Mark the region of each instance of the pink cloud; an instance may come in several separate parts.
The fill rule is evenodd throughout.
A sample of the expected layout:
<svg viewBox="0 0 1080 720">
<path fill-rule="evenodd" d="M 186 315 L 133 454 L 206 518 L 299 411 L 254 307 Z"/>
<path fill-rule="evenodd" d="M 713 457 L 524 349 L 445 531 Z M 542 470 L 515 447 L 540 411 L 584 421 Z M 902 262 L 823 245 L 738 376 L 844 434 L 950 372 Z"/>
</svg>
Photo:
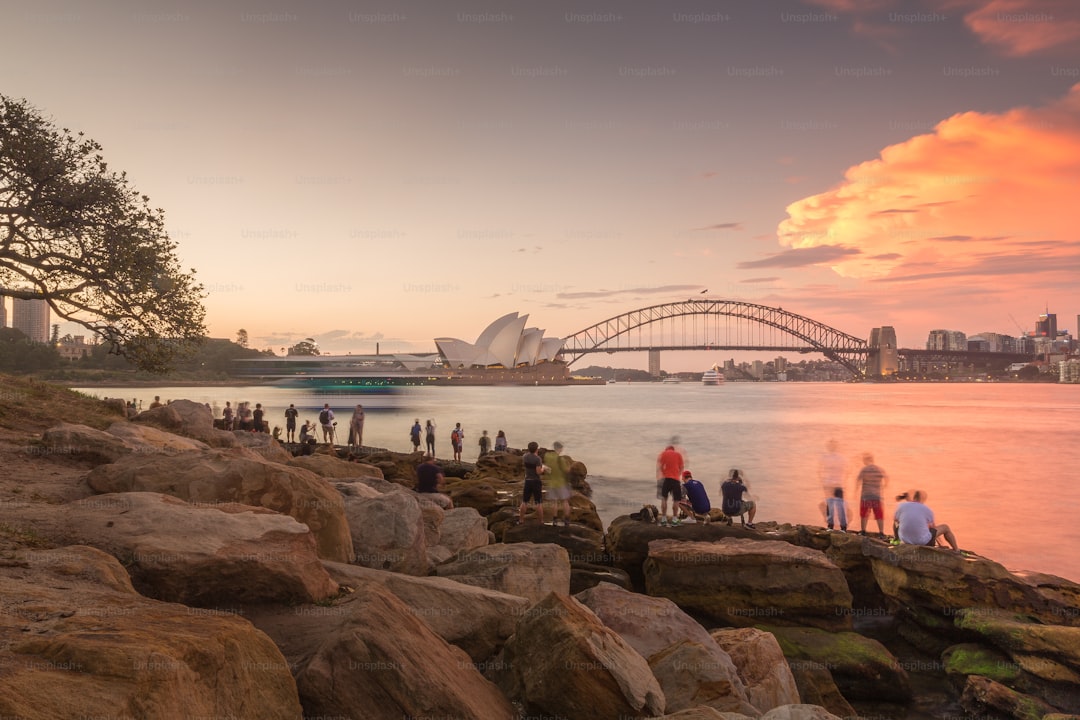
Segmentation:
<svg viewBox="0 0 1080 720">
<path fill-rule="evenodd" d="M 843 182 L 827 192 L 805 198 L 786 207 L 789 217 L 778 225 L 778 242 L 792 250 L 845 247 L 859 252 L 838 255 L 826 264 L 841 277 L 889 281 L 891 285 L 906 282 L 983 282 L 1008 277 L 1010 283 L 1063 287 L 1074 284 L 1080 265 L 1080 215 L 1075 192 L 1080 183 L 1080 88 L 1078 84 L 1062 99 L 1042 108 L 1019 108 L 1000 114 L 968 112 L 945 119 L 931 132 L 885 148 L 879 158 L 848 168 Z"/>
<path fill-rule="evenodd" d="M 1074 0 L 992 0 L 974 3 L 970 0 L 960 0 L 956 4 L 963 6 L 977 6 L 964 16 L 965 25 L 984 42 L 999 48 L 1008 56 L 1025 56 L 1058 47 L 1066 47 L 1080 40 L 1080 4 Z"/>
</svg>

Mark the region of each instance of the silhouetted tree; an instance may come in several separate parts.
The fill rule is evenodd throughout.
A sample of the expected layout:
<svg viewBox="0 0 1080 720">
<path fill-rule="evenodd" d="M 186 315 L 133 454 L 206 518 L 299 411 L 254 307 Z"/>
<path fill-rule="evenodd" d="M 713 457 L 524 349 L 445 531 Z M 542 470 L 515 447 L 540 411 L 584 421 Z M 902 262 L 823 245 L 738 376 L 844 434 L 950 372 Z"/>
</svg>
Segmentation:
<svg viewBox="0 0 1080 720">
<path fill-rule="evenodd" d="M 317 356 L 321 354 L 319 349 L 313 338 L 307 338 L 288 348 L 288 355 L 309 356 Z"/>
<path fill-rule="evenodd" d="M 176 357 L 193 348 L 205 332 L 202 287 L 195 282 L 194 272 L 182 272 L 166 229 L 162 210 L 150 208 L 149 199 L 130 186 L 125 174 L 109 170 L 97 143 L 67 129 L 58 129 L 27 102 L 0 95 L 0 286 L 9 297 L 43 297 L 55 313 L 100 335 L 112 353 L 123 355 L 145 370 L 164 372 Z"/>
</svg>

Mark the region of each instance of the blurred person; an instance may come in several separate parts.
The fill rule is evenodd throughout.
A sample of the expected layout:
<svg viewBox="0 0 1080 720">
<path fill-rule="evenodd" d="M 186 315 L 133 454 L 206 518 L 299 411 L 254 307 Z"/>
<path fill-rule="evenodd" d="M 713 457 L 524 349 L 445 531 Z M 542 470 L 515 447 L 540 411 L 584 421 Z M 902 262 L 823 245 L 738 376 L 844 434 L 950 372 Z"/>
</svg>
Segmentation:
<svg viewBox="0 0 1080 720">
<path fill-rule="evenodd" d="M 661 501 L 660 525 L 669 525 L 679 525 L 676 509 L 677 504 L 682 500 L 681 479 L 684 468 L 684 456 L 675 448 L 674 444 L 670 444 L 657 456 L 656 467 L 656 474 L 658 482 L 658 496 Z M 672 514 L 669 521 L 668 510 L 668 495 L 672 498 Z"/>
<path fill-rule="evenodd" d="M 826 452 L 822 454 L 819 464 L 819 478 L 825 494 L 825 511 L 827 528 L 832 531 L 837 523 L 842 531 L 847 531 L 847 517 L 844 499 L 844 476 L 846 469 L 846 461 L 837 451 L 838 445 L 837 441 L 830 439 L 826 444 Z"/>
<path fill-rule="evenodd" d="M 872 453 L 863 453 L 863 467 L 859 472 L 855 481 L 855 493 L 860 497 L 860 534 L 865 535 L 868 518 L 872 513 L 877 523 L 879 537 L 884 537 L 884 525 L 883 492 L 888 483 L 888 477 L 884 470 L 874 464 Z"/>
<path fill-rule="evenodd" d="M 570 468 L 570 459 L 562 455 L 563 445 L 561 441 L 555 441 L 551 449 L 543 456 L 543 465 L 550 469 L 545 477 L 549 497 L 554 501 L 553 518 L 553 525 L 557 525 L 561 508 L 563 512 L 563 526 L 570 526 L 571 508 L 569 501 L 572 491 L 567 473 Z"/>
</svg>

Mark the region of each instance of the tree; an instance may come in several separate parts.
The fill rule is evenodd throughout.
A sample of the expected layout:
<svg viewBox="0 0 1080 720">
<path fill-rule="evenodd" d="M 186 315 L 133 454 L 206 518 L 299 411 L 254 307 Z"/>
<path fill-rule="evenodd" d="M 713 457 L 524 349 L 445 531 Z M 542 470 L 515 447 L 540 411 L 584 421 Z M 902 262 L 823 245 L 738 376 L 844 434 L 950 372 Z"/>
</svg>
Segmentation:
<svg viewBox="0 0 1080 720">
<path fill-rule="evenodd" d="M 299 342 L 289 348 L 287 354 L 289 355 L 312 356 L 317 356 L 321 354 L 313 338 L 307 338 Z"/>
<path fill-rule="evenodd" d="M 195 347 L 205 333 L 202 286 L 195 282 L 194 271 L 182 272 L 165 226 L 163 210 L 150 207 L 149 198 L 131 187 L 125 174 L 110 170 L 100 152 L 102 146 L 79 133 L 57 128 L 27 102 L 0 95 L 0 287 L 4 296 L 45 299 L 55 314 L 97 333 L 114 353 L 124 356 L 143 369 L 160 373 L 168 369 L 174 359 Z"/>
<path fill-rule="evenodd" d="M 248 348 L 249 336 L 247 330 L 242 328 L 237 331 L 236 344 L 244 348 Z"/>
</svg>

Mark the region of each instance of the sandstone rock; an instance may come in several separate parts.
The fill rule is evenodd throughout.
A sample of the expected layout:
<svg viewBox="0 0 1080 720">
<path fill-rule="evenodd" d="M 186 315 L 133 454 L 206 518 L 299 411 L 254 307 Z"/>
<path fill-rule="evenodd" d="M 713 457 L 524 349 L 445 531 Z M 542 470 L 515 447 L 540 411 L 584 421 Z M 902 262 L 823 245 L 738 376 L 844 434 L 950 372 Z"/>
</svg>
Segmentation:
<svg viewBox="0 0 1080 720">
<path fill-rule="evenodd" d="M 608 627 L 616 632 L 636 651 L 646 659 L 670 646 L 683 640 L 689 640 L 701 644 L 706 644 L 712 641 L 708 631 L 671 601 L 665 598 L 647 596 L 631 592 L 607 583 L 603 583 L 574 596 L 587 607 Z"/>
<path fill-rule="evenodd" d="M 754 628 L 714 629 L 710 635 L 730 657 L 745 688 L 748 702 L 763 712 L 785 705 L 796 705 L 801 703 L 797 685 L 775 636 L 768 632 Z"/>
<path fill-rule="evenodd" d="M 49 506 L 48 511 L 61 515 L 67 537 L 75 543 L 97 547 L 125 561 L 135 587 L 150 598 L 204 607 L 233 606 L 239 603 L 280 602 L 312 602 L 334 595 L 338 589 L 319 561 L 310 530 L 292 518 L 259 508 L 223 505 L 196 507 L 166 495 L 155 493 L 126 493 L 95 496 L 61 507 Z"/>
<path fill-rule="evenodd" d="M 648 659 L 649 665 L 664 693 L 667 703 L 667 710 L 673 711 L 703 705 L 714 707 L 720 710 L 740 713 L 757 717 L 760 711 L 748 702 L 744 687 L 729 656 L 709 637 L 704 643 L 687 640 L 678 641 Z"/>
<path fill-rule="evenodd" d="M 976 633 L 1011 655 L 1036 655 L 1055 660 L 1075 671 L 1080 671 L 1080 627 L 1068 627 L 1057 625 L 1048 625 L 1020 620 L 1014 613 L 988 613 L 975 610 L 963 610 L 956 615 L 955 622 L 959 628 Z"/>
<path fill-rule="evenodd" d="M 344 497 L 345 513 L 349 523 L 354 551 L 352 561 L 361 566 L 416 575 L 427 575 L 429 570 L 423 514 L 415 494 L 408 491 L 385 492 L 371 499 L 351 496 Z"/>
<path fill-rule="evenodd" d="M 616 568 L 594 564 L 580 563 L 571 567 L 571 593 L 575 595 L 603 583 L 611 584 L 627 590 L 632 590 L 632 583 L 627 573 Z"/>
<path fill-rule="evenodd" d="M 1080 626 L 1080 607 L 1074 601 L 1080 596 L 1080 585 L 1059 579 L 1057 583 L 1047 583 L 1046 576 L 1030 575 L 1026 578 L 1010 572 L 998 563 L 976 556 L 965 555 L 946 549 L 912 545 L 887 546 L 867 545 L 864 550 L 871 558 L 874 575 L 882 591 L 901 606 L 922 608 L 935 615 L 949 617 L 964 609 L 973 608 L 989 610 L 1001 609 L 1026 615 L 1048 624 Z"/>
<path fill-rule="evenodd" d="M 672 719 L 683 720 L 753 720 L 750 716 L 744 715 L 740 713 L 727 712 L 723 712 L 707 706 L 698 706 L 696 707 L 682 710 L 662 716 L 664 720 Z"/>
<path fill-rule="evenodd" d="M 520 596 L 538 602 L 551 592 L 568 595 L 570 580 L 570 566 L 566 550 L 556 545 L 546 544 L 518 543 L 489 545 L 461 552 L 452 560 L 436 567 L 436 574 L 466 584 Z"/>
<path fill-rule="evenodd" d="M 365 477 L 384 479 L 382 471 L 372 463 L 359 463 L 346 461 L 331 455 L 294 456 L 288 461 L 289 465 L 306 469 L 328 479 L 341 479 Z"/>
<path fill-rule="evenodd" d="M 306 716 L 333 717 L 354 717 L 358 714 L 368 720 L 397 720 L 410 717 L 434 717 L 510 719 L 518 717 L 509 701 L 481 675 L 467 655 L 438 636 L 401 601 L 388 591 L 376 586 L 370 586 L 346 604 L 349 613 L 335 623 L 319 616 L 317 627 L 323 628 L 322 640 L 297 675 L 296 680 Z"/>
<path fill-rule="evenodd" d="M 42 438 L 42 445 L 45 453 L 78 457 L 97 463 L 111 463 L 128 454 L 133 453 L 133 446 L 122 439 L 111 434 L 85 425 L 68 423 L 61 423 L 44 431 Z"/>
<path fill-rule="evenodd" d="M 307 471 L 270 462 L 244 449 L 216 450 L 172 456 L 148 455 L 126 456 L 111 464 L 94 468 L 87 477 L 88 485 L 98 493 L 141 491 L 165 493 L 194 503 L 230 502 L 267 508 L 286 514 L 307 525 L 315 536 L 320 558 L 347 562 L 353 555 L 352 542 L 341 496 L 322 479 Z"/>
<path fill-rule="evenodd" d="M 280 443 L 269 434 L 252 432 L 234 431 L 233 435 L 235 439 L 236 446 L 243 447 L 255 453 L 268 461 L 283 464 L 289 464 L 292 459 L 292 455 L 284 449 Z"/>
<path fill-rule="evenodd" d="M 808 704 L 792 704 L 773 709 L 761 716 L 761 720 L 840 720 L 839 716 L 833 714 L 821 706 Z"/>
<path fill-rule="evenodd" d="M 622 515 L 611 522 L 605 537 L 605 548 L 610 564 L 628 573 L 636 590 L 645 590 L 643 568 L 649 552 L 649 543 L 654 540 L 665 539 L 716 541 L 729 537 L 761 538 L 760 534 L 736 525 L 730 527 L 721 523 L 699 524 L 688 524 L 678 527 L 668 527 L 644 522 Z"/>
<path fill-rule="evenodd" d="M 434 577 L 417 577 L 337 563 L 324 563 L 335 582 L 355 588 L 362 588 L 377 584 L 387 589 L 406 605 L 411 613 L 422 620 L 440 637 L 463 650 L 481 667 L 500 650 L 515 628 L 517 621 L 533 603 L 525 598 L 463 584 L 446 578 Z"/>
<path fill-rule="evenodd" d="M 0 716 L 35 720 L 100 717 L 188 718 L 195 717 L 250 717 L 298 720 L 302 716 L 294 681 L 284 658 L 269 638 L 242 619 L 227 613 L 212 613 L 142 598 L 125 583 L 126 573 L 118 561 L 97 549 L 76 546 L 18 554 L 18 567 L 0 567 L 4 611 L 0 616 Z"/>
<path fill-rule="evenodd" d="M 237 443 L 233 434 L 214 428 L 211 408 L 203 404 L 181 399 L 173 401 L 160 407 L 146 410 L 136 415 L 133 421 L 139 423 L 146 423 L 173 432 L 205 442 L 210 446 L 224 448 L 235 447 Z"/>
<path fill-rule="evenodd" d="M 106 432 L 125 441 L 136 452 L 151 452 L 171 453 L 209 450 L 209 446 L 202 441 L 163 431 L 151 426 L 137 424 L 129 422 L 116 422 L 109 426 Z"/>
<path fill-rule="evenodd" d="M 529 712 L 571 718 L 616 718 L 649 717 L 663 714 L 665 703 L 663 692 L 644 659 L 582 604 L 567 596 L 550 593 L 521 618 L 514 634 L 507 642 L 499 663 L 499 681 L 510 697 L 521 700 Z"/>
<path fill-rule="evenodd" d="M 819 663 L 807 661 L 789 661 L 789 667 L 796 682 L 800 697 L 804 703 L 812 704 L 842 718 L 852 718 L 857 717 L 856 711 L 840 692 L 828 669 Z"/>
<path fill-rule="evenodd" d="M 441 527 L 446 511 L 436 504 L 431 502 L 426 502 L 418 493 L 416 496 L 421 513 L 426 546 L 429 548 L 439 545 Z"/>
<path fill-rule="evenodd" d="M 829 630 L 851 629 L 851 596 L 842 572 L 819 551 L 794 546 L 785 542 L 726 538 L 712 543 L 673 540 L 653 540 L 644 568 L 646 589 L 649 594 L 669 598 L 685 610 L 704 615 L 733 626 L 749 626 L 764 622 L 787 625 L 808 625 Z"/>
<path fill-rule="evenodd" d="M 437 544 L 445 547 L 453 553 L 483 546 L 489 544 L 489 534 L 486 521 L 474 508 L 454 508 L 445 512 L 439 530 L 439 539 Z"/>
<path fill-rule="evenodd" d="M 961 705 L 969 712 L 975 715 L 982 716 L 988 713 L 1001 715 L 1019 720 L 1040 720 L 1045 716 L 1058 711 L 1040 699 L 1020 693 L 992 680 L 976 675 L 968 676 L 961 699 Z"/>
<path fill-rule="evenodd" d="M 776 638 L 786 658 L 793 663 L 804 662 L 823 667 L 829 671 L 841 693 L 849 700 L 869 700 L 906 704 L 912 697 L 911 683 L 906 672 L 895 656 L 879 642 L 853 632 L 826 632 L 816 628 L 772 627 L 767 628 Z"/>
</svg>

